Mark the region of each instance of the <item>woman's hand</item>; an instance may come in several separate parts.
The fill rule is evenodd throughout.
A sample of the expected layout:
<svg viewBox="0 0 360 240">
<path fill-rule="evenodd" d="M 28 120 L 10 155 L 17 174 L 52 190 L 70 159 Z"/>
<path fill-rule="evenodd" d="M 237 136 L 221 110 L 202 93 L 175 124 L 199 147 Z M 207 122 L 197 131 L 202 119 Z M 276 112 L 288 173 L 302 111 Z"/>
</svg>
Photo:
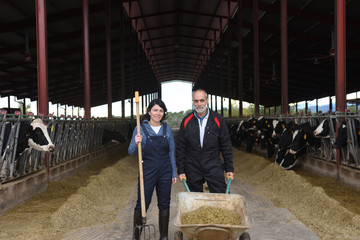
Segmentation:
<svg viewBox="0 0 360 240">
<path fill-rule="evenodd" d="M 177 182 L 177 178 L 175 177 L 176 178 L 172 178 L 172 184 L 175 184 Z"/>
<path fill-rule="evenodd" d="M 138 134 L 135 136 L 135 143 L 137 147 L 138 145 L 138 144 L 142 142 L 142 135 Z"/>
</svg>

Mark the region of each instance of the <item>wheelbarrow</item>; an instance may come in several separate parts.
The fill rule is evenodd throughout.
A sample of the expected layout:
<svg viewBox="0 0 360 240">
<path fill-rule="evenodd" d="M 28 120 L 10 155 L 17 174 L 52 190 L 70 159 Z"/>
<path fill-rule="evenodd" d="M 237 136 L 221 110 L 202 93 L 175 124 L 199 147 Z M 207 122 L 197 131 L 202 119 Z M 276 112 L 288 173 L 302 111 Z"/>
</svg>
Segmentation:
<svg viewBox="0 0 360 240">
<path fill-rule="evenodd" d="M 215 193 L 208 193 L 190 192 L 185 179 L 181 179 L 187 192 L 182 192 L 177 194 L 177 200 L 176 198 L 178 209 L 174 222 L 175 226 L 181 230 L 179 231 L 175 231 L 174 236 L 174 240 L 182 240 L 185 235 L 188 239 L 193 240 L 250 240 L 249 234 L 245 232 L 248 229 L 253 227 L 253 222 L 247 212 L 245 199 L 243 196 L 236 194 L 229 194 L 229 188 L 232 179 L 229 178 L 226 192 L 225 194 Z M 220 208 L 232 211 L 240 215 L 241 219 L 242 219 L 239 225 L 213 224 L 181 224 L 181 216 L 186 213 L 197 209 L 204 206 L 207 206 Z"/>
</svg>

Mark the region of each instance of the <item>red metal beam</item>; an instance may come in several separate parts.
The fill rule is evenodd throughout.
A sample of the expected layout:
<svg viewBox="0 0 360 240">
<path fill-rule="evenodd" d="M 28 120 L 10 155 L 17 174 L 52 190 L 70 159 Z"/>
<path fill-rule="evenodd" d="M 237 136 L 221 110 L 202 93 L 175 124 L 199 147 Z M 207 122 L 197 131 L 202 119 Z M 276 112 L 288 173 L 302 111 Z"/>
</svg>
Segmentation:
<svg viewBox="0 0 360 240">
<path fill-rule="evenodd" d="M 120 64 L 121 74 L 120 82 L 121 82 L 120 86 L 121 110 L 122 113 L 121 114 L 122 118 L 125 118 L 125 66 L 124 68 L 125 64 L 125 54 L 124 43 L 125 39 L 124 34 L 125 36 L 124 30 L 125 26 L 124 25 L 124 12 L 123 1 L 120 1 L 120 5 L 119 9 L 120 13 L 120 52 L 121 60 Z"/>
<path fill-rule="evenodd" d="M 232 116 L 232 108 L 231 104 L 232 92 L 232 87 L 231 82 L 232 84 L 231 77 L 231 39 L 230 20 L 230 0 L 228 0 L 227 3 L 227 12 L 228 16 L 227 21 L 228 25 L 227 34 L 227 53 L 228 51 L 227 60 L 227 65 L 228 89 L 227 93 L 229 101 L 228 110 L 228 117 L 231 118 Z"/>
<path fill-rule="evenodd" d="M 336 27 L 336 44 L 335 61 L 336 83 L 335 87 L 336 91 L 336 110 L 344 113 L 346 106 L 346 0 L 336 0 L 335 7 L 336 13 L 335 17 Z M 339 148 L 336 150 L 336 154 L 337 172 L 339 176 L 340 165 L 342 158 L 342 154 Z M 335 134 L 338 135 L 338 132 Z"/>
<path fill-rule="evenodd" d="M 288 56 L 287 49 L 287 0 L 281 0 L 281 88 L 282 96 L 281 110 L 282 114 L 287 114 L 288 112 L 288 63 L 287 54 Z"/>
<path fill-rule="evenodd" d="M 85 118 L 90 118 L 91 116 L 91 100 L 90 95 L 91 97 L 90 88 L 90 62 L 89 41 L 89 11 L 88 0 L 84 0 L 82 1 L 83 7 L 83 52 L 84 60 L 83 58 L 84 66 L 84 102 Z"/>
<path fill-rule="evenodd" d="M 346 108 L 346 14 L 345 10 L 346 2 L 345 0 L 336 0 L 336 87 L 336 111 L 344 112 Z"/>
<path fill-rule="evenodd" d="M 38 89 L 38 114 L 48 115 L 48 79 L 47 56 L 47 40 L 46 4 L 45 0 L 36 0 L 36 25 L 37 47 L 37 63 L 38 69 L 37 67 Z"/>
<path fill-rule="evenodd" d="M 242 12 L 243 0 L 238 0 L 238 48 L 238 73 L 239 93 L 239 117 L 242 117 L 243 115 L 243 109 L 242 105 L 243 101 L 243 53 L 242 28 L 242 22 L 243 24 L 242 17 Z"/>
<path fill-rule="evenodd" d="M 255 106 L 255 115 L 259 117 L 259 111 L 260 93 L 259 88 L 260 90 L 259 81 L 259 33 L 258 12 L 258 0 L 254 0 L 253 4 L 253 8 L 254 28 L 254 94 L 255 102 L 254 100 Z"/>
<path fill-rule="evenodd" d="M 112 118 L 112 78 L 111 51 L 111 0 L 107 0 L 106 3 L 106 43 L 107 71 L 107 96 L 108 114 L 108 118 Z"/>
</svg>

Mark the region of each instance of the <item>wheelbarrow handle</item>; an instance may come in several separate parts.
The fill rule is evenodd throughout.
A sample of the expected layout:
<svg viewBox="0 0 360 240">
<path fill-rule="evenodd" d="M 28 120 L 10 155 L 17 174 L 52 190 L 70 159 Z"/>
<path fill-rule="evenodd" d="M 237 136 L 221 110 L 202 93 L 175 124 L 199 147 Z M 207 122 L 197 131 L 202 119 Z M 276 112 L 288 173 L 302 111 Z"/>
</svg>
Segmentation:
<svg viewBox="0 0 360 240">
<path fill-rule="evenodd" d="M 232 179 L 232 177 L 229 177 L 228 179 L 227 186 L 225 194 L 229 194 L 230 190 L 230 186 Z"/>
<path fill-rule="evenodd" d="M 186 178 L 184 177 L 180 179 L 182 180 L 180 181 L 182 181 L 185 188 L 187 192 L 190 192 L 190 190 L 186 182 Z"/>
</svg>

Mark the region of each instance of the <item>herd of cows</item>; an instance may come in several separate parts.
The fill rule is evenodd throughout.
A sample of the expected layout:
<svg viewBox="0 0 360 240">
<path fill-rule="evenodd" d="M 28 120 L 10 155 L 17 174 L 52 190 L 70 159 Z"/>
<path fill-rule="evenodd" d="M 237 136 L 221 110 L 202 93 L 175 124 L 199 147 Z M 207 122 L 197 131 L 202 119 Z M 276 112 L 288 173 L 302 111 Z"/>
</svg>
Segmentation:
<svg viewBox="0 0 360 240">
<path fill-rule="evenodd" d="M 278 119 L 261 117 L 257 118 L 252 118 L 238 122 L 228 122 L 231 139 L 234 147 L 245 146 L 246 152 L 251 152 L 255 145 L 258 145 L 261 150 L 266 150 L 268 158 L 272 158 L 276 152 L 275 161 L 279 165 L 284 169 L 290 169 L 295 166 L 299 158 L 307 153 L 310 148 L 315 149 L 319 149 L 329 145 L 330 149 L 347 149 L 352 155 L 352 161 L 356 164 L 358 164 L 360 141 L 359 117 L 343 118 L 328 115 L 323 117 L 313 118 L 297 118 L 291 117 Z"/>
<path fill-rule="evenodd" d="M 295 166 L 299 158 L 307 154 L 312 150 L 321 152 L 320 157 L 329 160 L 335 155 L 333 150 L 340 149 L 347 152 L 346 163 L 360 165 L 360 123 L 358 115 L 344 116 L 327 115 L 314 117 L 300 117 L 270 118 L 262 117 L 256 118 L 252 117 L 246 120 L 228 120 L 228 124 L 231 140 L 234 147 L 245 147 L 246 152 L 251 152 L 257 145 L 261 150 L 265 150 L 268 158 L 275 158 L 275 162 L 285 169 L 290 169 Z M 135 126 L 134 121 L 94 121 L 72 120 L 60 120 L 44 122 L 40 119 L 23 119 L 19 117 L 7 120 L 4 114 L 0 112 L 0 183 L 6 178 L 10 179 L 19 175 L 19 168 L 22 157 L 27 150 L 35 149 L 35 153 L 48 152 L 53 152 L 50 156 L 50 160 L 58 163 L 69 159 L 111 142 L 123 142 L 130 138 Z"/>
</svg>

